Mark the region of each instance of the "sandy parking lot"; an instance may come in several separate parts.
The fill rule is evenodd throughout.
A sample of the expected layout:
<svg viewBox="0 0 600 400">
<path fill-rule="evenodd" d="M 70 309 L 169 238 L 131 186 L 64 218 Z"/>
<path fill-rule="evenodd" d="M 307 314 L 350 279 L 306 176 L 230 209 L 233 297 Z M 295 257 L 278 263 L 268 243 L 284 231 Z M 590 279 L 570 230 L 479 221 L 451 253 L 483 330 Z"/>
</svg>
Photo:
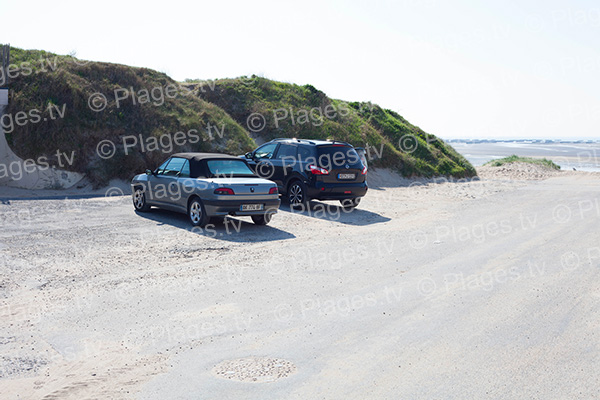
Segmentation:
<svg viewBox="0 0 600 400">
<path fill-rule="evenodd" d="M 598 174 L 567 173 L 536 181 L 486 180 L 475 182 L 382 187 L 391 180 L 373 175 L 374 186 L 357 210 L 346 214 L 334 203 L 315 203 L 309 213 L 293 213 L 285 206 L 267 227 L 254 226 L 248 218 L 233 219 L 208 230 L 191 230 L 185 216 L 165 211 L 135 214 L 129 196 L 64 200 L 9 200 L 0 205 L 0 399 L 87 399 L 98 398 L 199 399 L 498 398 L 581 399 L 600 398 L 600 181 Z"/>
</svg>

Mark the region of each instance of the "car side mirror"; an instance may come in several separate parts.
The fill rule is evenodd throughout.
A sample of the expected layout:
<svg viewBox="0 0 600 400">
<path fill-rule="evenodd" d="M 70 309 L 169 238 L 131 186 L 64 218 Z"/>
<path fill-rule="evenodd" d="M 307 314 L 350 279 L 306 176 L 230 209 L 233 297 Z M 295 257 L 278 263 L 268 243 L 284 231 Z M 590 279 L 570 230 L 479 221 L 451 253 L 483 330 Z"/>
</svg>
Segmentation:
<svg viewBox="0 0 600 400">
<path fill-rule="evenodd" d="M 153 175 L 153 171 L 149 169 L 148 169 L 145 171 L 146 175 Z"/>
<path fill-rule="evenodd" d="M 253 153 L 251 152 L 247 152 L 245 155 L 246 158 L 249 159 L 253 159 Z"/>
</svg>

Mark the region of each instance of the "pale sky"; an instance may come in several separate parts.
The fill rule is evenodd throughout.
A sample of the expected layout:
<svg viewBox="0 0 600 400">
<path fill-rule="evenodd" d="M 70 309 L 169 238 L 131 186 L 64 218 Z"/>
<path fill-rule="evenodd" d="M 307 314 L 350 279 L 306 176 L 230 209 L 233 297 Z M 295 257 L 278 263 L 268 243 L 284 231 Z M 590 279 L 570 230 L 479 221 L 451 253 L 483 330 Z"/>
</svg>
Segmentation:
<svg viewBox="0 0 600 400">
<path fill-rule="evenodd" d="M 139 1 L 1 1 L 0 42 L 27 49 L 40 49 L 65 54 L 75 51 L 79 58 L 141 66 L 159 70 L 178 80 L 189 78 L 211 79 L 256 74 L 267 78 L 300 84 L 310 83 L 331 97 L 352 101 L 370 101 L 398 112 L 415 125 L 443 138 L 491 138 L 500 137 L 557 138 L 600 138 L 600 2 L 578 0 L 564 1 L 476 1 L 472 0 L 320 1 Z"/>
</svg>

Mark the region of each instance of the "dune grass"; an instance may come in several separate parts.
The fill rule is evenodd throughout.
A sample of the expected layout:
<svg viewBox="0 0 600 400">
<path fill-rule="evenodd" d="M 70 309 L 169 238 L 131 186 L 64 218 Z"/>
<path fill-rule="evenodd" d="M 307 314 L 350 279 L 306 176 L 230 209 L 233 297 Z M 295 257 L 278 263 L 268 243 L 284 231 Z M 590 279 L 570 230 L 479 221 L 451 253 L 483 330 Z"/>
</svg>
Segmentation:
<svg viewBox="0 0 600 400">
<path fill-rule="evenodd" d="M 299 85 L 274 81 L 260 77 L 254 76 L 250 78 L 220 79 L 212 82 L 214 90 L 198 91 L 200 98 L 224 108 L 241 126 L 246 123 L 251 114 L 259 113 L 265 117 L 264 121 L 265 125 L 256 135 L 265 140 L 281 137 L 291 137 L 311 139 L 334 139 L 346 141 L 354 145 L 368 148 L 369 154 L 372 158 L 369 162 L 371 166 L 390 168 L 408 177 L 415 176 L 450 176 L 459 178 L 475 176 L 477 171 L 467 160 L 444 141 L 412 124 L 395 112 L 368 102 L 349 102 L 328 97 L 325 93 L 310 85 Z"/>
<path fill-rule="evenodd" d="M 525 163 L 534 164 L 549 168 L 556 170 L 560 170 L 561 167 L 552 161 L 545 158 L 537 158 L 525 157 L 514 155 L 513 155 L 499 159 L 490 161 L 485 164 L 496 167 L 501 166 L 507 164 L 518 162 Z"/>
<path fill-rule="evenodd" d="M 469 177 L 477 175 L 474 167 L 451 147 L 440 139 L 411 124 L 395 112 L 370 103 L 336 100 L 310 85 L 298 85 L 274 81 L 254 76 L 212 81 L 188 80 L 179 83 L 159 71 L 103 62 L 88 62 L 43 51 L 11 48 L 11 62 L 21 69 L 10 82 L 10 103 L 6 112 L 12 116 L 34 109 L 45 110 L 50 104 L 65 108 L 64 118 L 44 118 L 37 123 L 26 123 L 4 130 L 9 144 L 20 157 L 31 160 L 45 155 L 51 165 L 57 165 L 58 160 L 52 155 L 58 151 L 75 155 L 73 164 L 65 168 L 85 174 L 99 187 L 114 178 L 129 179 L 136 173 L 156 166 L 170 154 L 181 151 L 204 151 L 242 154 L 256 147 L 256 137 L 266 141 L 276 137 L 288 137 L 344 140 L 356 146 L 368 147 L 371 157 L 370 166 L 391 168 L 406 176 L 438 176 Z M 137 146 L 128 151 L 124 148 L 125 137 L 136 136 L 141 144 L 153 139 L 165 142 L 179 132 L 187 133 L 196 130 L 201 139 L 150 151 Z M 249 129 L 247 119 L 256 112 L 266 116 L 266 126 L 258 133 Z M 110 158 L 100 158 L 97 145 L 106 139 L 115 144 L 117 152 Z M 106 101 L 101 111 L 90 109 L 90 99 L 96 93 L 104 94 Z M 153 100 L 142 104 L 140 92 L 155 93 L 160 94 L 160 105 Z M 216 136 L 206 131 L 206 126 L 223 127 L 224 135 Z M 163 95 L 169 87 L 177 87 L 177 94 L 171 97 Z M 126 90 L 131 94 L 127 99 L 119 101 L 116 94 Z M 332 110 L 336 111 L 331 116 L 325 113 Z"/>
<path fill-rule="evenodd" d="M 11 63 L 23 69 L 10 83 L 11 98 L 7 113 L 13 115 L 35 109 L 44 110 L 52 103 L 65 108 L 64 118 L 45 118 L 37 123 L 14 124 L 14 129 L 4 129 L 8 141 L 15 153 L 24 159 L 35 159 L 46 155 L 50 164 L 57 165 L 53 155 L 59 150 L 68 154 L 75 152 L 74 163 L 65 169 L 86 174 L 97 186 L 106 185 L 113 178 L 130 179 L 134 174 L 158 165 L 171 153 L 181 151 L 213 151 L 241 154 L 254 148 L 255 144 L 244 129 L 221 108 L 209 103 L 182 89 L 178 83 L 163 73 L 149 69 L 102 62 L 87 62 L 42 51 L 11 48 Z M 141 144 L 154 138 L 162 144 L 157 151 L 143 151 L 140 146 L 126 150 L 122 138 L 134 135 Z M 115 154 L 109 158 L 99 158 L 96 145 L 104 140 L 108 140 L 115 144 Z M 101 93 L 107 100 L 106 108 L 95 112 L 89 106 L 89 98 L 95 93 Z M 200 140 L 184 140 L 182 145 L 174 144 L 172 139 L 177 132 L 189 133 L 195 130 Z M 222 137 L 215 134 L 209 137 L 206 131 L 207 124 L 224 130 Z M 127 90 L 130 95 L 119 102 L 116 101 L 115 90 Z M 153 93 L 149 100 L 142 104 L 139 93 Z M 165 95 L 167 88 L 175 88 L 175 95 Z"/>
</svg>

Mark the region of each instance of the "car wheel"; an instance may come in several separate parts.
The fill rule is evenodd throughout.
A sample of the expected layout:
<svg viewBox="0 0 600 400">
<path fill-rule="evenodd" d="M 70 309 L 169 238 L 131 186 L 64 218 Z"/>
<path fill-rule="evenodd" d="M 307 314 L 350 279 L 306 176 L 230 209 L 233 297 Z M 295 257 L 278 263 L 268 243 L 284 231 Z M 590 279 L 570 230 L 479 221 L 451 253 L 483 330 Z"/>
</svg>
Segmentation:
<svg viewBox="0 0 600 400">
<path fill-rule="evenodd" d="M 260 225 L 266 225 L 271 221 L 272 217 L 273 214 L 266 214 L 262 215 L 255 215 L 251 216 L 252 219 L 255 224 Z"/>
<path fill-rule="evenodd" d="M 291 183 L 288 189 L 287 194 L 287 199 L 291 207 L 301 207 L 306 210 L 309 200 L 307 194 L 306 186 L 302 181 L 296 180 Z"/>
<path fill-rule="evenodd" d="M 146 212 L 150 210 L 151 206 L 147 203 L 145 197 L 145 193 L 143 189 L 139 187 L 137 187 L 134 191 L 133 196 L 133 200 L 134 208 L 138 211 L 142 212 Z"/>
<path fill-rule="evenodd" d="M 199 198 L 195 198 L 190 201 L 188 208 L 188 216 L 192 225 L 197 226 L 204 227 L 209 222 L 209 218 L 206 214 L 203 204 Z"/>
<path fill-rule="evenodd" d="M 340 200 L 341 205 L 346 209 L 352 209 L 358 206 L 360 202 L 361 199 L 359 198 L 351 198 L 353 199 L 348 199 Z"/>
</svg>

